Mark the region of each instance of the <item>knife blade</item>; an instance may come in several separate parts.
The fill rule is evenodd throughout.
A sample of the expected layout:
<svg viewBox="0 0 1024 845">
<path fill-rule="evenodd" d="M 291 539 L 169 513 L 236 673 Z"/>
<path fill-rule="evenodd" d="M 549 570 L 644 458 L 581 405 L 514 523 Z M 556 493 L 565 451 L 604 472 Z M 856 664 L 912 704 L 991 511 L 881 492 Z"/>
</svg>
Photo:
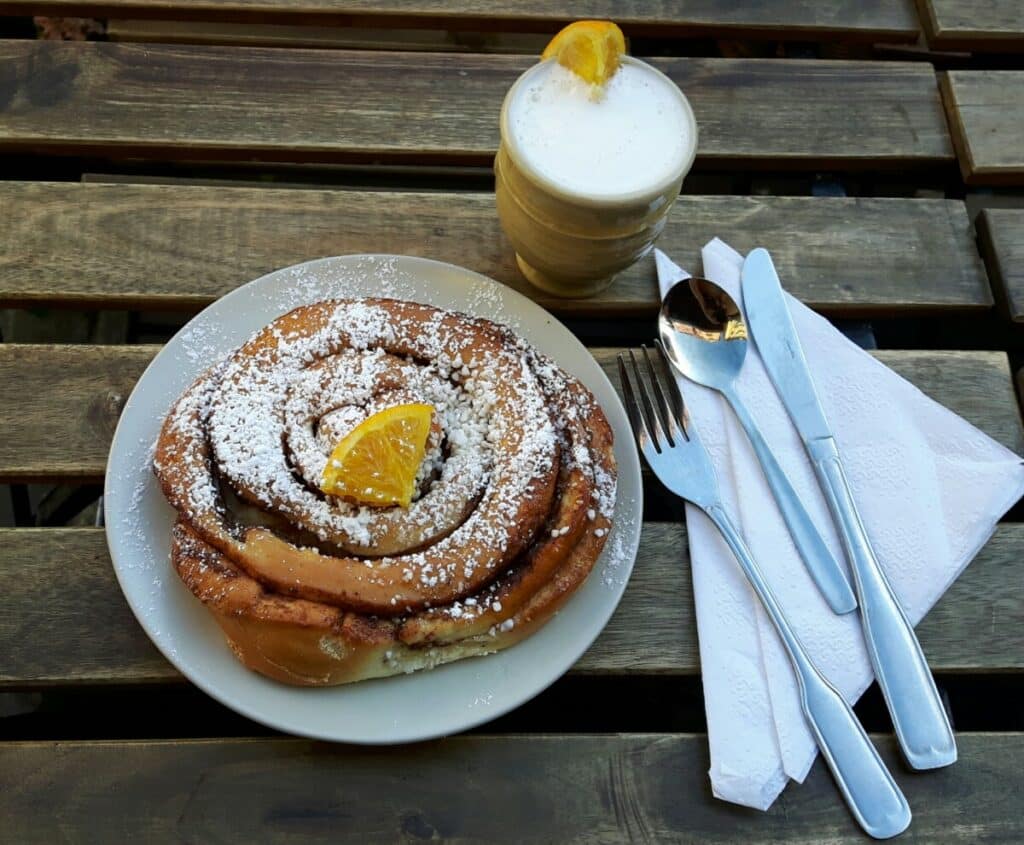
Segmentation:
<svg viewBox="0 0 1024 845">
<path fill-rule="evenodd" d="M 878 562 L 858 512 L 835 439 L 821 405 L 787 302 L 769 253 L 760 247 L 748 254 L 742 268 L 741 285 L 747 322 L 766 370 L 804 444 L 839 531 L 850 566 L 860 608 L 868 653 L 891 715 L 899 742 L 910 765 L 917 769 L 937 768 L 955 762 L 957 755 L 955 740 L 921 647 Z"/>
<path fill-rule="evenodd" d="M 755 342 L 766 369 L 805 444 L 816 439 L 831 437 L 831 430 L 819 401 L 800 342 L 769 254 L 765 249 L 755 249 L 746 257 L 742 273 L 742 290 L 744 307 Z"/>
</svg>

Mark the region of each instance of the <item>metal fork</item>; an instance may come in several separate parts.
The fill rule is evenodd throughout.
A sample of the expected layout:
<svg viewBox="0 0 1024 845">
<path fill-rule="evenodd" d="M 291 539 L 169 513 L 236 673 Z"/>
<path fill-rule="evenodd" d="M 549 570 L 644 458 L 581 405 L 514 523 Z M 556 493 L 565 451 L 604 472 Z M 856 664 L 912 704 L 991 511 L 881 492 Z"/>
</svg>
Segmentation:
<svg viewBox="0 0 1024 845">
<path fill-rule="evenodd" d="M 622 353 L 617 357 L 625 403 L 638 446 L 656 476 L 669 490 L 700 508 L 719 529 L 775 626 L 789 656 L 798 681 L 802 709 L 824 757 L 854 817 L 868 834 L 879 839 L 893 837 L 907 828 L 912 817 L 909 805 L 848 704 L 814 665 L 788 621 L 742 537 L 722 503 L 717 478 L 694 425 L 688 420 L 685 406 L 674 377 L 661 377 L 645 345 L 642 349 L 648 377 L 645 382 L 633 350 L 628 351 L 629 367 Z M 670 375 L 672 370 L 659 343 L 660 361 Z M 635 392 L 629 373 L 638 386 Z"/>
</svg>

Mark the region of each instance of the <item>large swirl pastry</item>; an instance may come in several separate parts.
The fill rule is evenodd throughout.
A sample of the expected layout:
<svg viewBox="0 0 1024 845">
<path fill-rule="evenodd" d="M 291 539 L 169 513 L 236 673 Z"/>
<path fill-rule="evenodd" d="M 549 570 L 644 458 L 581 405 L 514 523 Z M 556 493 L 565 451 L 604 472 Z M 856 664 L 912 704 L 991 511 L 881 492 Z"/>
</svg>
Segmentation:
<svg viewBox="0 0 1024 845">
<path fill-rule="evenodd" d="M 588 576 L 608 536 L 614 507 L 616 474 L 610 426 L 588 390 L 502 325 L 409 302 L 368 299 L 326 301 L 296 309 L 277 319 L 197 380 L 177 401 L 163 425 L 153 465 L 163 490 L 179 517 L 173 531 L 172 562 L 183 581 L 214 615 L 236 656 L 250 668 L 283 682 L 305 685 L 337 684 L 407 672 L 509 647 L 542 625 Z M 382 409 L 413 402 L 432 405 L 432 424 L 413 502 L 407 508 L 358 505 L 324 493 L 320 483 L 331 449 L 357 425 Z"/>
</svg>

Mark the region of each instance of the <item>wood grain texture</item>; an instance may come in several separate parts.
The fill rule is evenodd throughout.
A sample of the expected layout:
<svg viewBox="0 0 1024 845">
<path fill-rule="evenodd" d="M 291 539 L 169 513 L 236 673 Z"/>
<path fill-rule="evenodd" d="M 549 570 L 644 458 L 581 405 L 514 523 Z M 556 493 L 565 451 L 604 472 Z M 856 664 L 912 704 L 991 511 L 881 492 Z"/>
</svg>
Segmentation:
<svg viewBox="0 0 1024 845">
<path fill-rule="evenodd" d="M 756 3 L 721 3 L 714 0 L 687 0 L 686 4 L 664 0 L 576 0 L 572 3 L 543 0 L 508 0 L 499 5 L 483 0 L 401 0 L 393 3 L 380 0 L 6 0 L 0 3 L 0 14 L 48 14 L 207 20 L 331 22 L 379 27 L 433 27 L 449 29 L 472 29 L 525 30 L 552 33 L 573 18 L 611 18 L 627 29 L 627 34 L 743 36 L 780 37 L 795 39 L 889 40 L 908 41 L 916 38 L 919 26 L 911 0 L 820 0 L 810 4 L 781 0 L 762 0 Z"/>
<path fill-rule="evenodd" d="M 158 348 L 153 346 L 0 344 L 0 483 L 21 480 L 102 480 L 111 437 L 123 404 L 138 377 Z M 1005 352 L 882 350 L 872 354 L 934 398 L 1019 454 L 1024 451 L 1024 437 Z M 593 349 L 593 354 L 615 385 L 619 384 L 614 349 Z"/>
<path fill-rule="evenodd" d="M 0 653 L 5 654 L 0 684 L 19 685 L 23 679 L 35 687 L 72 683 L 143 682 L 175 680 L 181 678 L 157 650 L 136 621 L 119 588 L 109 556 L 104 530 L 91 528 L 0 529 L 0 586 L 5 592 L 10 609 L 0 620 Z M 170 586 L 174 575 L 168 564 L 166 584 Z"/>
<path fill-rule="evenodd" d="M 1024 5 L 1017 0 L 920 0 L 921 19 L 928 43 L 934 48 L 1008 52 L 1019 50 L 1024 44 Z"/>
<path fill-rule="evenodd" d="M 60 742 L 12 742 L 0 746 L 0 808 L 13 841 L 33 845 L 67 840 L 221 842 L 413 842 L 425 840 L 465 843 L 566 843 L 670 842 L 684 844 L 804 842 L 850 845 L 867 841 L 846 810 L 824 765 L 819 761 L 803 785 L 794 785 L 764 814 L 712 799 L 708 778 L 707 737 L 693 734 L 529 735 L 516 736 L 464 736 L 400 747 L 367 748 L 289 739 Z M 1019 811 L 1020 758 L 1024 751 L 1024 734 L 960 733 L 957 738 L 961 758 L 956 765 L 920 776 L 906 776 L 891 736 L 872 738 L 914 809 L 913 841 L 955 843 L 1019 843 L 1024 835 L 1024 818 Z"/>
<path fill-rule="evenodd" d="M 107 454 L 121 410 L 139 376 L 154 355 L 155 348 L 138 346 L 0 344 L 0 474 L 4 481 L 25 481 L 46 478 L 97 482 L 104 474 Z"/>
<path fill-rule="evenodd" d="M 532 57 L 131 44 L 21 40 L 0 42 L 0 151 L 60 152 L 87 155 L 330 162 L 384 160 L 424 163 L 489 162 L 497 148 L 499 107 L 510 84 L 533 61 Z M 687 92 L 702 132 L 697 161 L 720 166 L 844 168 L 927 165 L 951 161 L 953 156 L 932 69 L 919 63 L 685 58 L 652 60 Z"/>
<path fill-rule="evenodd" d="M 1021 140 L 1024 135 L 1024 71 L 972 71 L 950 70 L 939 76 L 956 152 L 964 180 L 969 184 L 989 184 L 1024 185 L 1024 145 Z"/>
<path fill-rule="evenodd" d="M 653 258 L 648 257 L 621 275 L 609 289 L 591 300 L 571 301 L 549 298 L 522 279 L 497 220 L 493 193 L 334 191 L 217 186 L 0 182 L 0 305 L 46 304 L 161 309 L 195 309 L 271 270 L 319 256 L 371 252 L 418 255 L 459 264 L 506 283 L 565 316 L 654 315 L 659 304 Z M 742 252 L 768 244 L 787 288 L 815 308 L 833 314 L 891 314 L 895 311 L 981 310 L 991 307 L 991 295 L 963 203 L 951 200 L 786 197 L 681 196 L 658 245 L 684 266 L 698 269 L 701 245 L 717 234 Z"/>
<path fill-rule="evenodd" d="M 155 649 L 133 616 L 116 583 L 102 529 L 0 529 L 0 589 L 5 597 L 5 612 L 0 618 L 0 689 L 116 683 L 181 682 L 181 676 Z M 651 522 L 644 525 L 637 563 L 621 604 L 598 640 L 570 671 L 577 675 L 697 675 L 700 669 L 686 533 L 681 524 Z M 1021 632 L 1024 628 L 1024 594 L 1011 585 L 1019 585 L 1024 526 L 1003 523 L 967 570 L 917 628 L 932 669 L 942 673 L 1024 672 Z M 167 589 L 184 590 L 168 568 Z"/>
<path fill-rule="evenodd" d="M 989 208 L 982 210 L 976 221 L 979 243 L 997 299 L 1001 307 L 1010 319 L 1019 323 L 1024 321 L 1024 208 Z"/>
</svg>

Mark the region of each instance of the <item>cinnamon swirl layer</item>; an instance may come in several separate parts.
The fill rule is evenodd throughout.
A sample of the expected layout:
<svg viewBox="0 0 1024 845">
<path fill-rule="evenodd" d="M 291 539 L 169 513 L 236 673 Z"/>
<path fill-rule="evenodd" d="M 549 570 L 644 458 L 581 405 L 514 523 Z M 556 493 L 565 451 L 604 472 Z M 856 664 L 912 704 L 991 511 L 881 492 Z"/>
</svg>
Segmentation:
<svg viewBox="0 0 1024 845">
<path fill-rule="evenodd" d="M 178 512 L 173 559 L 182 579 L 213 612 L 240 657 L 248 666 L 285 682 L 309 684 L 338 683 L 409 670 L 509 645 L 545 619 L 585 578 L 604 545 L 614 505 L 615 471 L 610 428 L 589 392 L 505 328 L 491 322 L 412 303 L 381 299 L 327 301 L 296 309 L 271 323 L 191 386 L 167 415 L 153 465 L 166 496 Z M 414 500 L 408 508 L 358 505 L 324 494 L 319 485 L 332 446 L 369 416 L 388 407 L 412 402 L 431 405 L 435 412 Z"/>
</svg>

